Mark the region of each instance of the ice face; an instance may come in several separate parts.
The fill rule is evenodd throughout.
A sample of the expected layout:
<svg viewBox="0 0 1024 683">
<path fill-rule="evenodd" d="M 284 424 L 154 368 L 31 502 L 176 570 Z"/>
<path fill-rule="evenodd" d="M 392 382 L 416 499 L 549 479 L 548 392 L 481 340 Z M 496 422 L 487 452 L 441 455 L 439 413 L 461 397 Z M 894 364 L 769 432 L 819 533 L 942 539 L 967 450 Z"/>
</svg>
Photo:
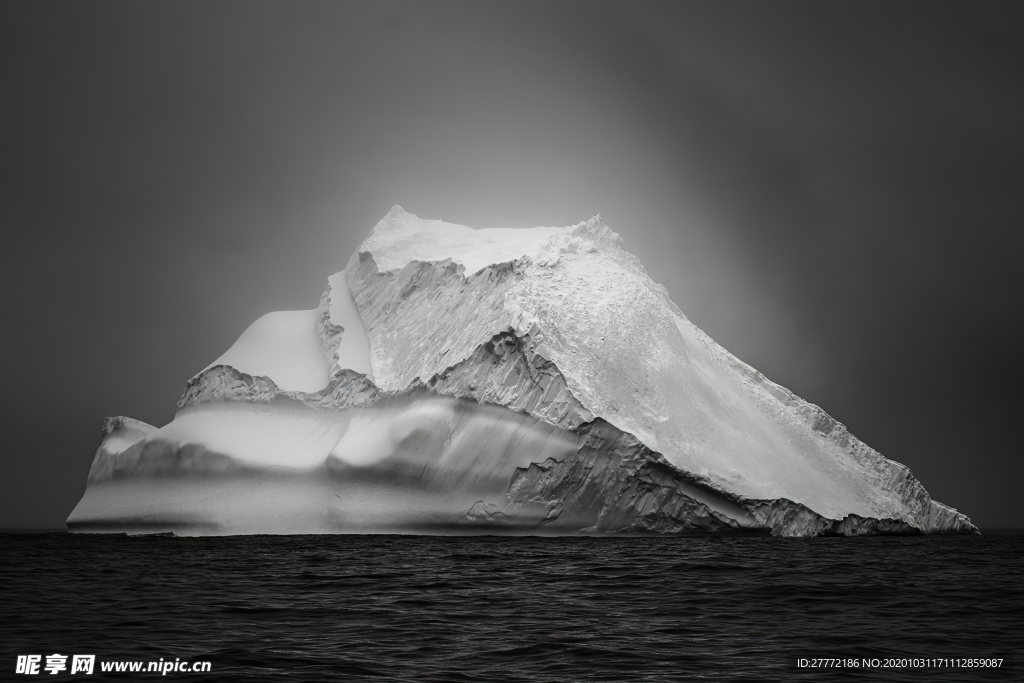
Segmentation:
<svg viewBox="0 0 1024 683">
<path fill-rule="evenodd" d="M 370 380 L 374 379 L 370 358 L 370 342 L 345 278 L 344 271 L 331 276 L 321 301 L 319 312 L 320 318 L 324 321 L 321 336 L 323 346 L 329 357 L 332 376 L 345 369 L 366 375 Z"/>
<path fill-rule="evenodd" d="M 148 434 L 119 453 L 107 453 L 94 464 L 86 494 L 68 520 L 74 530 L 171 530 L 180 533 L 288 533 L 448 531 L 498 526 L 510 531 L 540 526 L 550 510 L 544 504 L 509 504 L 506 495 L 515 472 L 537 461 L 561 461 L 576 450 L 576 435 L 531 417 L 493 406 L 433 395 L 391 398 L 366 407 L 325 412 L 282 397 L 262 404 L 240 402 L 208 403 L 181 410 L 172 423 Z"/>
<path fill-rule="evenodd" d="M 108 430 L 92 467 L 88 491 L 68 523 L 78 529 L 171 527 L 189 533 L 501 530 L 524 533 L 669 533 L 762 530 L 789 535 L 974 531 L 966 517 L 934 501 L 905 467 L 884 458 L 848 433 L 844 426 L 735 358 L 690 323 L 599 217 L 565 228 L 479 230 L 421 219 L 395 207 L 374 229 L 343 271 L 331 276 L 315 310 L 268 314 L 252 325 L 231 349 L 188 383 L 174 421 L 159 430 L 123 421 Z"/>
</svg>

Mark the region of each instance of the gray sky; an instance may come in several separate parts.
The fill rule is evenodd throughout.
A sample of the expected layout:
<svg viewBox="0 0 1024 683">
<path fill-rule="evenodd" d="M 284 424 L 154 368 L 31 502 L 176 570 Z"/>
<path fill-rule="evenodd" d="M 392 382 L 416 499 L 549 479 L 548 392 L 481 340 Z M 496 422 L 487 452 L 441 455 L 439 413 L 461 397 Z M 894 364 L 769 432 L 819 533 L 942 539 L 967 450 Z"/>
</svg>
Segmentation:
<svg viewBox="0 0 1024 683">
<path fill-rule="evenodd" d="M 1024 474 L 1015 424 L 1021 409 L 1021 220 L 1024 213 L 1024 20 L 1021 3 L 723 2 L 372 2 L 43 2 L 0 4 L 0 225 L 3 229 L 4 478 L 0 479 L 0 526 L 60 526 L 81 495 L 104 416 L 125 414 L 160 426 L 170 420 L 185 381 L 224 351 L 251 322 L 267 311 L 313 308 L 325 284 L 390 206 L 475 227 L 565 226 L 601 213 L 690 319 L 737 356 L 833 415 L 882 454 L 909 465 L 936 499 L 958 507 L 981 526 L 1024 526 L 1016 485 Z"/>
</svg>

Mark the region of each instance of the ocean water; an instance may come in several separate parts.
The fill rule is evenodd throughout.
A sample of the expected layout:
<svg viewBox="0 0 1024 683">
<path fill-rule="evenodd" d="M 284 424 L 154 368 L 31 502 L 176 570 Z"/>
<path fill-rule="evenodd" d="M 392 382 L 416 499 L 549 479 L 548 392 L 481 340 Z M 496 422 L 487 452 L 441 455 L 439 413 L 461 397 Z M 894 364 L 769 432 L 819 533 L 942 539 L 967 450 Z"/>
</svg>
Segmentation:
<svg viewBox="0 0 1024 683">
<path fill-rule="evenodd" d="M 848 680 L 897 681 L 1024 681 L 1024 530 L 964 536 L 785 539 L 758 537 L 583 538 L 364 536 L 133 537 L 52 533 L 7 533 L 0 538 L 0 624 L 3 640 L 0 680 L 361 681 L 747 681 Z M 983 658 L 1004 657 L 1003 668 L 983 670 L 941 668 L 812 670 L 797 668 L 797 658 Z M 53 655 L 96 654 L 95 674 L 15 674 L 17 655 Z M 102 661 L 159 661 L 210 661 L 210 673 L 101 673 Z"/>
</svg>

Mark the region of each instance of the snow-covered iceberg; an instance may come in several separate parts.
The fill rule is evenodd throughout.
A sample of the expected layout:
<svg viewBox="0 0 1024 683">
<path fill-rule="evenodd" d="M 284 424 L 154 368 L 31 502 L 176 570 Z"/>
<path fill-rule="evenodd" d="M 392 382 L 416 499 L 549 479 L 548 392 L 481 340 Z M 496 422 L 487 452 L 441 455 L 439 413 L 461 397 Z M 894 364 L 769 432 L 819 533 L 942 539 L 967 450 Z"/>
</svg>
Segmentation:
<svg viewBox="0 0 1024 683">
<path fill-rule="evenodd" d="M 173 421 L 160 429 L 123 417 L 107 419 L 84 496 L 67 521 L 75 531 L 175 532 L 181 534 L 282 533 L 769 533 L 790 536 L 887 533 L 977 533 L 967 517 L 933 500 L 905 466 L 887 459 L 852 436 L 844 426 L 734 357 L 690 323 L 599 216 L 570 227 L 479 230 L 416 217 L 396 206 L 380 221 L 343 270 L 330 277 L 316 309 L 271 313 L 254 322 L 226 353 L 188 382 Z"/>
</svg>

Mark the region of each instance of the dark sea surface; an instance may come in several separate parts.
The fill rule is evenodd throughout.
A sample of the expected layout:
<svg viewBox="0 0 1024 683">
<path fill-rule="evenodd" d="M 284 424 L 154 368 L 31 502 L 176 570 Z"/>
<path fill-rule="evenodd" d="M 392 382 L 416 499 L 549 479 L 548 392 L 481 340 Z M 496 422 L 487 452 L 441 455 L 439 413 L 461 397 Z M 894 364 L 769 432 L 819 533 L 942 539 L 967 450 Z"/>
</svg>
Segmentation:
<svg viewBox="0 0 1024 683">
<path fill-rule="evenodd" d="M 131 537 L 53 533 L 9 533 L 0 535 L 0 625 L 4 652 L 0 680 L 453 681 L 761 681 L 828 680 L 915 681 L 1024 681 L 1024 531 L 995 531 L 980 536 L 783 539 L 764 537 L 578 538 L 374 536 Z M 812 671 L 795 667 L 795 657 L 864 657 L 978 658 L 993 655 L 1008 658 L 1001 670 L 952 669 Z M 17 655 L 96 654 L 95 674 L 15 675 Z M 100 673 L 102 661 L 154 660 L 210 660 L 211 674 Z"/>
</svg>

